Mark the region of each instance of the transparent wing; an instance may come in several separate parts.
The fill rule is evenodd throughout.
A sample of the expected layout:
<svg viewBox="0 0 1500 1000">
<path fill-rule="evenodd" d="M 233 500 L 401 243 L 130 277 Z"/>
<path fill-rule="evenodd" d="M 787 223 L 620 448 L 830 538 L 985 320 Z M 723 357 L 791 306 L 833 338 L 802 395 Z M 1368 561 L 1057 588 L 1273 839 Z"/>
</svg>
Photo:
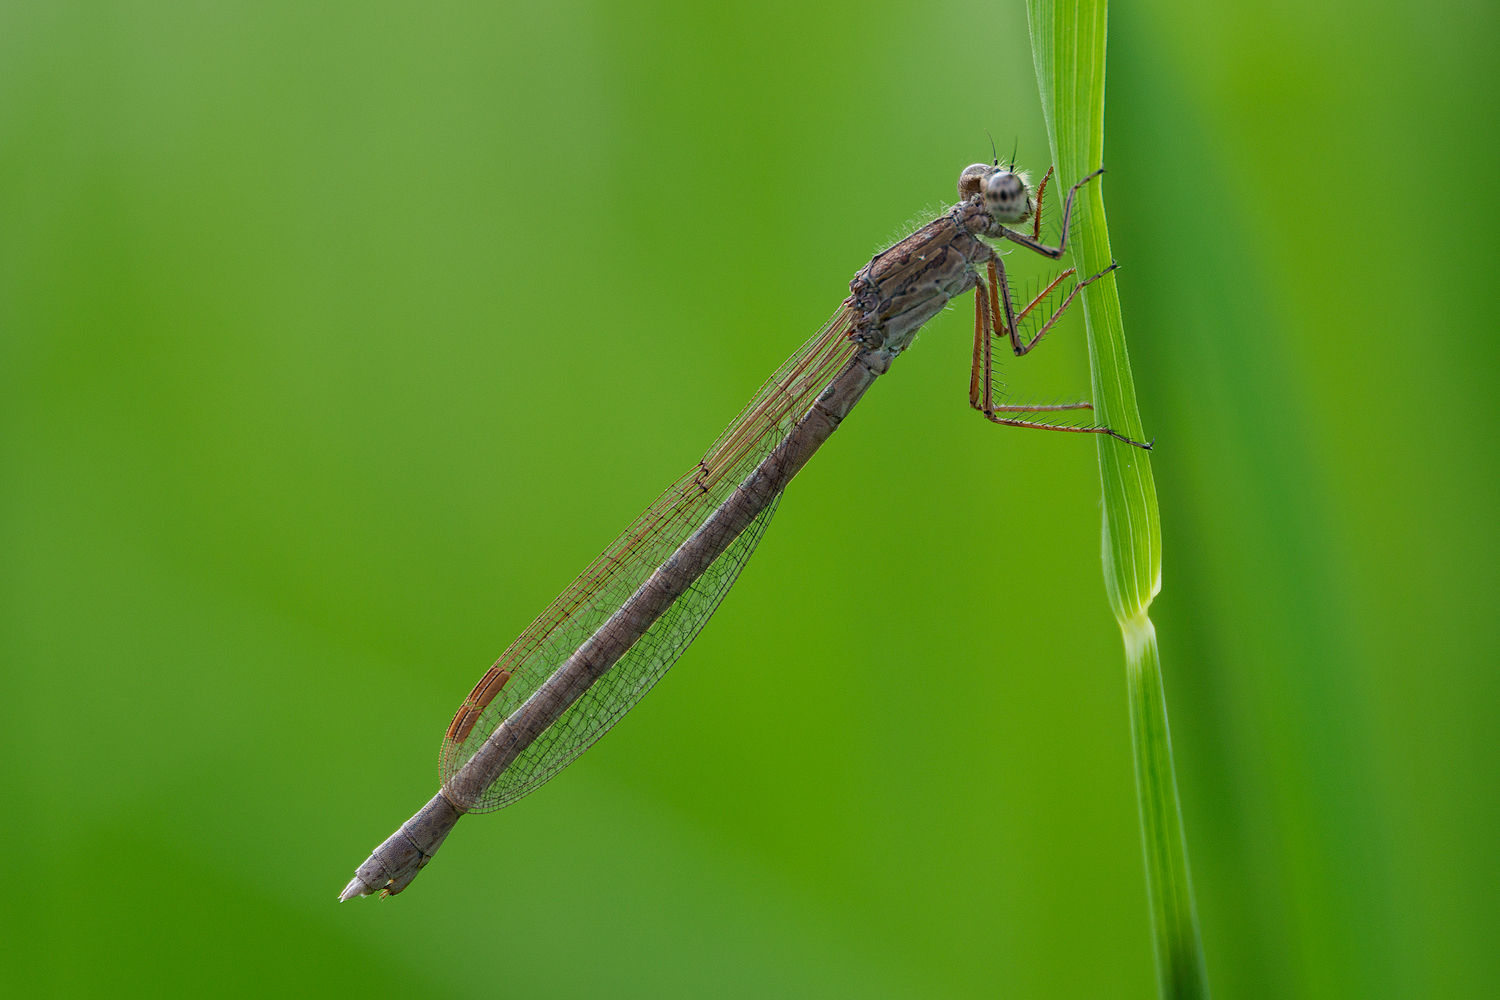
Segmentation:
<svg viewBox="0 0 1500 1000">
<path fill-rule="evenodd" d="M 519 636 L 483 677 L 457 712 L 444 740 L 441 759 L 442 779 L 446 783 L 510 714 L 523 703 L 729 496 L 740 482 L 789 433 L 857 348 L 847 337 L 855 315 L 847 303 L 769 379 L 691 471 L 676 482 L 621 535 Z M 506 769 L 470 811 L 488 811 L 507 805 L 544 783 L 600 737 L 660 679 L 706 624 L 758 543 L 776 508 L 772 503 L 656 621 L 631 649 Z"/>
</svg>

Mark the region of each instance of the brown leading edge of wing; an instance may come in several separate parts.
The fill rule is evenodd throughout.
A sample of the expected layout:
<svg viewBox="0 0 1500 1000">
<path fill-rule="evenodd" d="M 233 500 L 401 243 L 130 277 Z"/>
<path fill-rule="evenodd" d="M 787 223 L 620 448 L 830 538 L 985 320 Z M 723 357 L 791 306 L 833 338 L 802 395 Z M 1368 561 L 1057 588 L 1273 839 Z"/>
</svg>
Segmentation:
<svg viewBox="0 0 1500 1000">
<path fill-rule="evenodd" d="M 455 715 L 446 734 L 446 740 L 460 743 L 466 739 L 481 716 L 483 711 L 511 678 L 512 674 L 508 668 L 503 668 L 497 663 L 488 670 L 471 692 Z"/>
</svg>

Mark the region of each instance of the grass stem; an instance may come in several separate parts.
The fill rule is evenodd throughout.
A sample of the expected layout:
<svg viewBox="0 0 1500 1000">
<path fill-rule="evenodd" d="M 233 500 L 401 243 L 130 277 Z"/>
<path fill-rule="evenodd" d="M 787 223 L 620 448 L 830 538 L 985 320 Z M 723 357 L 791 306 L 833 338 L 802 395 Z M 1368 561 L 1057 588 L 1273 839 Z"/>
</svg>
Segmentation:
<svg viewBox="0 0 1500 1000">
<path fill-rule="evenodd" d="M 1150 455 L 1113 438 L 1096 435 L 1103 497 L 1103 557 L 1106 592 L 1123 635 L 1138 799 L 1159 993 L 1172 1000 L 1208 997 L 1209 993 L 1175 777 L 1159 653 L 1148 606 L 1160 588 L 1161 534 Z M 1107 0 L 1028 0 L 1027 9 L 1034 60 L 1052 154 L 1060 178 L 1071 182 L 1102 166 Z M 1115 273 L 1110 273 L 1083 292 L 1095 417 L 1101 423 L 1137 440 L 1144 440 L 1125 341 Z M 1104 177 L 1079 189 L 1072 254 L 1080 275 L 1094 274 L 1112 262 L 1103 198 Z"/>
</svg>

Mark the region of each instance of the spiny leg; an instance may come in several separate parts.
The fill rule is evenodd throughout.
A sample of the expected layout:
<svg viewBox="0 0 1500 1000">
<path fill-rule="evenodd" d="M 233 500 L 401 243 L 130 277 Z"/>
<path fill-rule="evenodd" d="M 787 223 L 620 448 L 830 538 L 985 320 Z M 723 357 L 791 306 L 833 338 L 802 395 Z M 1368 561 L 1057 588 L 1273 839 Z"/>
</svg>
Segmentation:
<svg viewBox="0 0 1500 1000">
<path fill-rule="evenodd" d="M 1076 273 L 1076 269 L 1068 268 L 1056 276 L 1022 311 L 1011 318 L 1009 330 L 1005 329 L 1003 323 L 997 333 L 1010 337 L 1014 348 L 1019 346 L 1018 324 L 1049 296 L 1063 280 Z M 999 283 L 1003 272 L 992 258 L 988 267 L 990 282 L 991 316 L 999 316 L 1001 308 L 996 287 Z M 1040 334 L 1025 348 L 1028 352 Z M 1009 303 L 1007 286 L 1007 304 Z M 1051 319 L 1056 320 L 1057 313 Z"/>
<path fill-rule="evenodd" d="M 998 319 L 1003 315 L 1001 330 L 1010 340 L 1014 354 L 1019 357 L 1029 352 L 1052 327 L 1077 295 L 1079 290 L 1118 267 L 1116 262 L 1075 286 L 1053 314 L 1024 346 L 1019 335 L 1018 320 L 1024 317 L 1050 294 L 1065 277 L 1076 273 L 1076 269 L 1069 269 L 1058 276 L 1018 315 L 1014 310 L 1003 264 L 997 256 L 991 258 L 988 268 L 992 306 L 991 315 Z"/>
<path fill-rule="evenodd" d="M 975 328 L 969 397 L 971 408 L 983 410 L 984 397 L 989 395 L 990 377 L 990 353 L 991 349 L 989 325 L 986 320 L 985 297 L 982 281 L 976 286 L 975 301 Z"/>
<path fill-rule="evenodd" d="M 971 370 L 970 397 L 971 406 L 988 415 L 998 412 L 1032 413 L 1092 409 L 1092 405 L 1086 402 L 1024 406 L 1018 405 L 995 404 L 993 396 L 991 337 L 995 332 L 991 319 L 999 313 L 996 285 L 1001 281 L 993 260 L 988 267 L 989 286 L 987 291 L 984 282 L 980 282 L 975 294 L 976 314 L 976 330 L 974 352 Z M 1074 271 L 1070 269 L 1057 278 L 1016 317 L 1023 318 L 1065 278 Z"/>
<path fill-rule="evenodd" d="M 990 412 L 994 405 L 993 382 L 993 333 L 998 314 L 992 306 L 992 299 L 985 294 L 982 281 L 976 289 L 976 321 L 982 324 L 984 332 L 983 336 L 981 390 L 981 400 L 979 408 L 986 413 Z"/>
<path fill-rule="evenodd" d="M 1049 329 L 1080 288 L 1116 268 L 1115 264 L 1075 287 L 1066 301 L 1022 350 L 1016 330 L 1016 320 L 1026 315 L 1051 293 L 1061 281 L 1074 271 L 1070 269 L 1057 277 L 1018 316 L 1014 313 L 1002 263 L 995 257 L 988 264 L 988 290 L 982 281 L 976 288 L 976 341 L 970 388 L 971 404 L 993 422 L 1002 425 L 1076 433 L 1104 434 L 1149 452 L 1153 444 L 1138 442 L 1107 427 L 1081 427 L 1051 424 L 1039 421 L 1000 417 L 998 413 L 1034 413 L 1092 409 L 1092 404 L 1086 402 L 1043 405 L 995 405 L 992 394 L 992 359 L 989 336 L 993 331 L 991 317 L 998 317 L 1002 307 L 1009 320 L 1011 340 L 1018 356 L 1030 351 Z M 982 393 L 975 392 L 975 378 L 982 379 Z"/>
<path fill-rule="evenodd" d="M 1020 339 L 1016 333 L 1018 317 L 1014 310 L 1007 276 L 1003 264 L 998 255 L 990 257 L 987 267 L 989 282 L 988 294 L 991 306 L 990 315 L 998 326 L 996 332 L 1009 337 L 1014 345 Z"/>
<path fill-rule="evenodd" d="M 1016 406 L 995 402 L 989 340 L 986 335 L 983 355 L 984 379 L 983 405 L 973 406 L 988 417 L 994 414 L 1037 414 L 1062 411 L 1066 409 L 1094 409 L 1094 403 L 1050 403 L 1034 406 Z M 1004 336 L 1004 328 L 997 329 L 989 322 L 990 316 L 999 316 L 1001 309 L 998 287 L 1002 280 L 998 265 L 992 259 L 989 266 L 990 286 L 987 292 L 983 281 L 974 293 L 975 332 L 982 323 L 988 333 Z M 1074 270 L 1070 267 L 1056 278 L 1023 309 L 1016 313 L 1016 319 L 1023 319 Z M 980 373 L 980 343 L 975 341 L 974 368 L 969 376 L 969 401 L 975 402 L 974 382 Z M 1051 424 L 1037 424 L 1044 427 Z"/>
<path fill-rule="evenodd" d="M 1033 231 L 1033 238 L 1039 242 L 1045 191 L 1047 184 L 1054 171 L 1054 166 L 1050 166 L 1040 183 L 1037 192 Z"/>
<path fill-rule="evenodd" d="M 989 412 L 1026 413 L 1053 412 L 1081 410 L 1092 410 L 1092 404 L 1088 402 L 1076 402 L 1065 404 L 1011 405 L 1009 404 L 992 406 Z M 1073 428 L 1056 428 L 1060 429 L 1075 429 Z"/>
<path fill-rule="evenodd" d="M 992 259 L 988 266 L 988 291 L 983 281 L 979 282 L 975 292 L 975 339 L 971 367 L 970 406 L 985 413 L 1002 412 L 1031 412 L 1092 409 L 1089 403 L 1062 404 L 1031 407 L 999 405 L 993 401 L 993 383 L 992 335 L 996 332 L 994 320 L 1001 312 L 997 289 L 1003 279 Z M 1012 323 L 1023 318 L 1052 292 L 1058 284 L 1075 270 L 1069 269 L 1056 278 L 1014 318 Z M 1011 305 L 1006 287 L 1006 307 Z M 998 333 L 1006 333 L 1003 326 Z"/>
<path fill-rule="evenodd" d="M 990 413 L 985 414 L 994 423 L 1010 426 L 1075 433 L 1101 434 L 1110 436 L 1129 445 L 1148 451 L 1152 450 L 1154 442 L 1139 442 L 1106 427 L 1082 427 L 1050 424 L 1042 422 L 1003 418 Z"/>
<path fill-rule="evenodd" d="M 1064 219 L 1057 248 L 1050 247 L 1040 242 L 1039 236 L 1033 237 L 1012 229 L 1001 226 L 1001 236 L 1045 256 L 1055 260 L 1060 258 L 1065 251 L 1072 218 L 1072 209 L 1077 191 L 1085 184 L 1105 172 L 1102 167 L 1072 186 L 1065 200 L 1064 210 Z"/>
<path fill-rule="evenodd" d="M 1052 315 L 1046 321 L 1032 338 L 1023 346 L 1020 340 L 1018 331 L 1013 324 L 1010 333 L 1013 352 L 1018 357 L 1023 356 L 1031 351 L 1053 326 L 1083 288 L 1118 268 L 1118 263 L 1112 262 L 1109 266 L 1075 285 Z M 1044 294 L 1049 293 L 1061 279 L 1061 276 L 1050 285 Z M 1035 299 L 1027 311 L 1036 304 Z"/>
</svg>

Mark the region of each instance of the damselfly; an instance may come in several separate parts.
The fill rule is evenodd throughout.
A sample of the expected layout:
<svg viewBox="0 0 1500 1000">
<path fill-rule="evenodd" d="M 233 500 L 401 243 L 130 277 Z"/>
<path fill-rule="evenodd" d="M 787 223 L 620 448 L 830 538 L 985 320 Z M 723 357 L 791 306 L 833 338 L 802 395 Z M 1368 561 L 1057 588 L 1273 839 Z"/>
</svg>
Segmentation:
<svg viewBox="0 0 1500 1000">
<path fill-rule="evenodd" d="M 1041 412 L 1091 408 L 1088 402 L 1034 407 L 996 404 L 992 384 L 992 348 L 1005 340 L 1018 357 L 1032 350 L 1082 289 L 1114 269 L 1115 264 L 1074 284 L 1055 310 L 1028 338 L 1018 324 L 1046 301 L 1074 271 L 1065 270 L 1017 313 L 1000 255 L 990 241 L 1006 240 L 1056 260 L 1065 252 L 1075 193 L 1103 169 L 1076 183 L 1066 197 L 1058 246 L 1041 243 L 1041 206 L 1050 170 L 1034 195 L 1026 176 L 997 162 L 968 166 L 959 177 L 957 206 L 873 258 L 850 282 L 851 293 L 828 322 L 772 376 L 693 469 L 671 486 L 564 591 L 499 658 L 463 702 L 443 739 L 441 790 L 362 864 L 339 898 L 401 892 L 433 856 L 461 815 L 504 807 L 541 785 L 596 741 L 658 681 L 697 635 L 734 582 L 772 518 L 783 489 L 915 336 L 952 298 L 977 287 L 969 404 L 997 424 L 1110 435 L 1129 444 L 1150 448 L 1103 427 L 1060 426 L 1034 419 Z M 1032 220 L 1031 233 L 1008 227 Z"/>
</svg>

